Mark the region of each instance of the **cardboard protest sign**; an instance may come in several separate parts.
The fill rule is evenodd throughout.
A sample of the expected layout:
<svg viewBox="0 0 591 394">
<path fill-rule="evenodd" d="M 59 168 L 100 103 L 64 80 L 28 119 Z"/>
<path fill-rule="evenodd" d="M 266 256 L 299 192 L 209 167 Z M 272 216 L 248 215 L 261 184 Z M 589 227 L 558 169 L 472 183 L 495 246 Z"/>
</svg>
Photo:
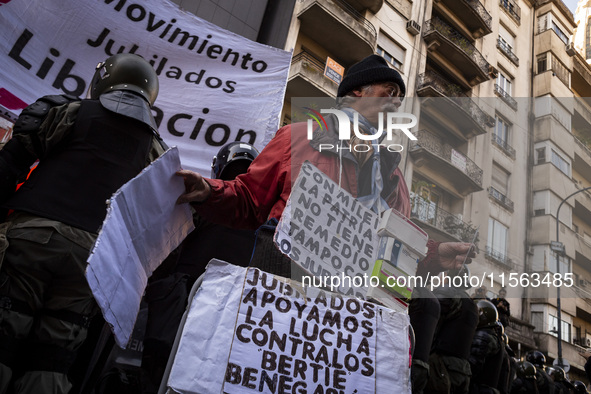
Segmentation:
<svg viewBox="0 0 591 394">
<path fill-rule="evenodd" d="M 307 286 L 326 288 L 340 293 L 378 301 L 395 310 L 405 310 L 418 280 L 415 274 L 418 259 L 424 257 L 428 236 L 418 226 L 398 212 L 390 209 L 379 215 L 370 210 L 309 162 L 304 162 L 293 187 L 275 234 L 275 242 L 278 248 L 304 270 L 304 274 L 291 272 L 293 277 Z"/>
<path fill-rule="evenodd" d="M 203 282 L 191 304 L 167 385 L 177 393 L 302 393 L 329 394 L 380 393 L 390 391 L 409 393 L 409 324 L 407 315 L 389 310 L 369 302 L 315 289 L 303 292 L 299 284 L 252 268 L 248 269 L 213 260 L 207 269 Z"/>
<path fill-rule="evenodd" d="M 380 221 L 380 217 L 357 201 L 351 194 L 344 190 L 309 162 L 305 161 L 295 182 L 285 210 L 277 228 L 275 239 L 277 246 L 294 261 L 317 278 L 336 277 L 359 277 L 359 282 L 342 281 L 338 287 L 340 293 L 365 297 L 366 287 L 359 284 L 371 274 L 376 258 L 379 238 L 377 232 Z"/>
<path fill-rule="evenodd" d="M 183 167 L 209 175 L 211 159 L 224 144 L 238 140 L 254 144 L 260 151 L 278 127 L 291 56 L 289 52 L 259 44 L 218 27 L 182 10 L 173 2 L 157 0 L 144 0 L 140 2 L 104 0 L 10 0 L 3 3 L 0 18 L 0 112 L 17 113 L 43 95 L 65 93 L 84 98 L 96 65 L 115 53 L 128 52 L 140 55 L 150 62 L 159 76 L 160 92 L 155 104 L 154 115 L 161 134 L 169 146 L 179 146 Z"/>
<path fill-rule="evenodd" d="M 302 297 L 289 285 L 268 274 L 251 269 L 247 274 L 236 326 L 236 330 L 226 374 L 225 392 L 232 394 L 245 392 L 243 387 L 251 388 L 254 392 L 304 389 L 312 392 L 337 393 L 341 390 L 366 393 L 375 391 L 375 356 L 377 317 L 375 304 L 320 291 Z"/>
</svg>

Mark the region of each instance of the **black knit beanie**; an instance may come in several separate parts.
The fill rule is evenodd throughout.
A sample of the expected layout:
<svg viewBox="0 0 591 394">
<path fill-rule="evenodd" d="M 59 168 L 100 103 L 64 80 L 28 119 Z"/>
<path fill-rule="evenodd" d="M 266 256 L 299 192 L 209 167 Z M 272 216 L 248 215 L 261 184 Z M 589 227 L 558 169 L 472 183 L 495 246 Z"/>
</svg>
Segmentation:
<svg viewBox="0 0 591 394">
<path fill-rule="evenodd" d="M 394 82 L 400 87 L 401 95 L 405 96 L 405 85 L 400 74 L 395 70 L 389 66 L 385 59 L 378 55 L 373 54 L 350 67 L 346 75 L 339 85 L 337 96 L 342 97 L 353 90 L 362 86 L 382 82 Z"/>
</svg>

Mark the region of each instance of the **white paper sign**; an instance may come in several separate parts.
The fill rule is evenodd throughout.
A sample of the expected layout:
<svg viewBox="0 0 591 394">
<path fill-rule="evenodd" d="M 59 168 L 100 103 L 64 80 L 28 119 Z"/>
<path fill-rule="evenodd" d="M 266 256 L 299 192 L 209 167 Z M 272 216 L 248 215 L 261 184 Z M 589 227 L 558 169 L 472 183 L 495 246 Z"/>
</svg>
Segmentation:
<svg viewBox="0 0 591 394">
<path fill-rule="evenodd" d="M 96 65 L 115 53 L 122 52 L 136 53 L 152 63 L 159 77 L 160 92 L 153 111 L 161 134 L 169 146 L 179 146 L 183 166 L 209 176 L 211 159 L 224 144 L 237 140 L 252 143 L 260 150 L 269 140 L 278 127 L 291 56 L 288 52 L 256 43 L 216 26 L 180 9 L 177 5 L 165 0 L 144 0 L 140 2 L 104 0 L 7 0 L 0 8 L 0 105 L 16 113 L 43 95 L 67 93 L 84 98 Z"/>
<path fill-rule="evenodd" d="M 176 199 L 184 190 L 183 179 L 173 174 L 181 168 L 177 148 L 171 148 L 136 177 L 121 187 L 111 198 L 106 217 L 88 261 L 86 275 L 89 285 L 106 321 L 111 325 L 117 344 L 121 347 L 125 347 L 131 335 L 148 278 L 158 266 L 182 241 L 194 228 L 189 204 L 175 205 Z"/>
<path fill-rule="evenodd" d="M 274 393 L 278 391 L 296 392 L 301 391 L 328 393 L 350 392 L 367 393 L 375 391 L 375 356 L 377 317 L 377 306 L 369 302 L 320 291 L 310 291 L 305 297 L 298 294 L 292 287 L 273 276 L 257 270 L 249 270 L 243 292 L 223 391 L 230 394 L 249 393 Z"/>
<path fill-rule="evenodd" d="M 365 281 L 362 285 L 344 279 L 338 289 L 340 293 L 365 297 L 367 290 L 366 280 L 370 277 L 376 260 L 379 240 L 377 233 L 380 217 L 357 201 L 351 194 L 344 190 L 309 162 L 305 162 L 296 180 L 276 232 L 275 241 L 280 249 L 305 270 L 318 278 L 330 276 L 337 277 L 357 277 Z M 315 287 L 324 287 L 314 283 Z"/>
<path fill-rule="evenodd" d="M 192 302 L 167 384 L 174 392 L 183 393 L 320 393 L 329 394 L 382 393 L 387 392 L 410 393 L 409 327 L 408 316 L 364 301 L 317 290 L 303 294 L 291 280 L 264 273 L 258 269 L 238 267 L 212 259 L 208 267 L 203 281 Z"/>
</svg>

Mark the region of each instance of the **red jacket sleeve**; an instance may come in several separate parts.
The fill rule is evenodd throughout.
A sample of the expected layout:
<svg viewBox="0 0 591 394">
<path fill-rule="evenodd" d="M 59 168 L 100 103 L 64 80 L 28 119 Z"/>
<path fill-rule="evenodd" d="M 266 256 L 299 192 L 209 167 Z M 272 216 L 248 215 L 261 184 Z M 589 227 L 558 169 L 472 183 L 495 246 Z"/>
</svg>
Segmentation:
<svg viewBox="0 0 591 394">
<path fill-rule="evenodd" d="M 276 135 L 261 152 L 249 167 L 247 173 L 239 176 L 234 180 L 230 181 L 207 179 L 211 187 L 211 194 L 205 202 L 192 205 L 198 213 L 207 220 L 234 228 L 245 228 L 254 229 L 266 222 L 271 211 L 282 211 L 285 205 L 286 196 L 289 196 L 291 188 L 291 171 L 290 167 L 291 145 L 290 127 L 286 126 L 277 131 Z"/>
<path fill-rule="evenodd" d="M 441 242 L 430 240 L 427 243 L 428 250 L 427 255 L 423 260 L 419 261 L 416 273 L 419 276 L 426 278 L 428 274 L 430 276 L 434 276 L 444 271 L 440 266 L 440 262 L 438 249 Z"/>
</svg>

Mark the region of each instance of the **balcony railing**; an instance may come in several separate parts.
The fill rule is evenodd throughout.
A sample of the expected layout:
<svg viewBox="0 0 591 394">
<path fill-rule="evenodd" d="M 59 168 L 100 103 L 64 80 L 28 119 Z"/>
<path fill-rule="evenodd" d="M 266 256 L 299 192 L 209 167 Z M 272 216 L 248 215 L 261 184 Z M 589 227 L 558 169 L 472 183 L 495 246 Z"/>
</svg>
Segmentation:
<svg viewBox="0 0 591 394">
<path fill-rule="evenodd" d="M 512 48 L 503 40 L 499 37 L 497 40 L 497 48 L 510 60 L 517 66 L 519 65 L 519 60 L 517 56 L 512 52 Z"/>
<path fill-rule="evenodd" d="M 354 8 L 350 4 L 343 0 L 331 0 L 342 8 L 346 12 L 356 20 L 360 23 L 363 24 L 366 29 L 370 31 L 373 37 L 376 37 L 377 35 L 375 28 L 372 23 L 368 21 L 365 17 Z"/>
<path fill-rule="evenodd" d="M 585 150 L 590 157 L 591 157 L 591 148 L 588 144 L 584 142 L 579 138 L 575 135 L 573 135 L 574 138 L 576 142 L 581 148 Z"/>
<path fill-rule="evenodd" d="M 521 15 L 521 10 L 514 0 L 500 0 L 500 4 L 503 8 L 518 24 L 520 23 Z"/>
<path fill-rule="evenodd" d="M 494 121 L 492 118 L 479 108 L 472 98 L 463 93 L 460 86 L 452 83 L 439 74 L 432 70 L 429 70 L 421 75 L 420 73 L 417 90 L 426 87 L 430 87 L 439 92 L 444 96 L 449 98 L 453 101 L 472 117 L 483 128 L 494 126 Z"/>
<path fill-rule="evenodd" d="M 498 251 L 489 246 L 486 246 L 485 251 L 485 257 L 486 257 L 504 266 L 509 269 L 513 269 L 513 261 L 507 256 L 505 254 Z"/>
<path fill-rule="evenodd" d="M 495 93 L 499 96 L 500 96 L 502 100 L 514 110 L 517 110 L 517 104 L 516 100 L 512 97 L 504 90 L 503 90 L 499 84 L 495 84 Z"/>
<path fill-rule="evenodd" d="M 461 51 L 471 58 L 472 60 L 484 74 L 488 74 L 489 68 L 489 64 L 480 52 L 463 36 L 457 31 L 438 18 L 434 18 L 425 22 L 424 35 L 436 31 L 454 45 Z"/>
<path fill-rule="evenodd" d="M 481 17 L 484 22 L 489 28 L 490 30 L 492 23 L 492 17 L 488 12 L 480 1 L 476 0 L 463 0 L 463 2 L 467 4 Z"/>
<path fill-rule="evenodd" d="M 424 199 L 418 196 L 413 196 L 411 200 L 412 207 L 411 212 L 411 218 L 419 220 L 447 233 L 453 237 L 464 242 L 472 242 L 475 234 L 476 228 L 467 223 L 463 222 L 458 216 L 450 213 L 438 207 L 432 202 Z"/>
<path fill-rule="evenodd" d="M 505 195 L 493 187 L 492 186 L 488 188 L 489 194 L 489 196 L 495 200 L 497 202 L 512 212 L 513 212 L 514 208 L 514 204 L 512 200 L 511 200 Z"/>
<path fill-rule="evenodd" d="M 515 149 L 511 147 L 508 143 L 499 136 L 496 134 L 492 134 L 492 142 L 501 149 L 509 156 L 514 159 L 515 157 Z"/>
<path fill-rule="evenodd" d="M 293 64 L 297 63 L 301 61 L 306 63 L 307 66 L 323 73 L 325 69 L 325 63 L 320 61 L 311 54 L 305 51 L 303 51 L 293 56 L 291 63 Z"/>
<path fill-rule="evenodd" d="M 455 155 L 460 154 L 452 148 L 449 144 L 443 142 L 443 140 L 427 130 L 419 130 L 417 133 L 417 141 L 415 141 L 415 145 L 411 147 L 411 151 L 422 148 L 461 171 L 475 183 L 479 186 L 482 187 L 483 170 L 479 167 L 470 159 L 462 155 L 463 163 L 465 160 L 465 166 L 458 165 L 452 158 Z"/>
</svg>

